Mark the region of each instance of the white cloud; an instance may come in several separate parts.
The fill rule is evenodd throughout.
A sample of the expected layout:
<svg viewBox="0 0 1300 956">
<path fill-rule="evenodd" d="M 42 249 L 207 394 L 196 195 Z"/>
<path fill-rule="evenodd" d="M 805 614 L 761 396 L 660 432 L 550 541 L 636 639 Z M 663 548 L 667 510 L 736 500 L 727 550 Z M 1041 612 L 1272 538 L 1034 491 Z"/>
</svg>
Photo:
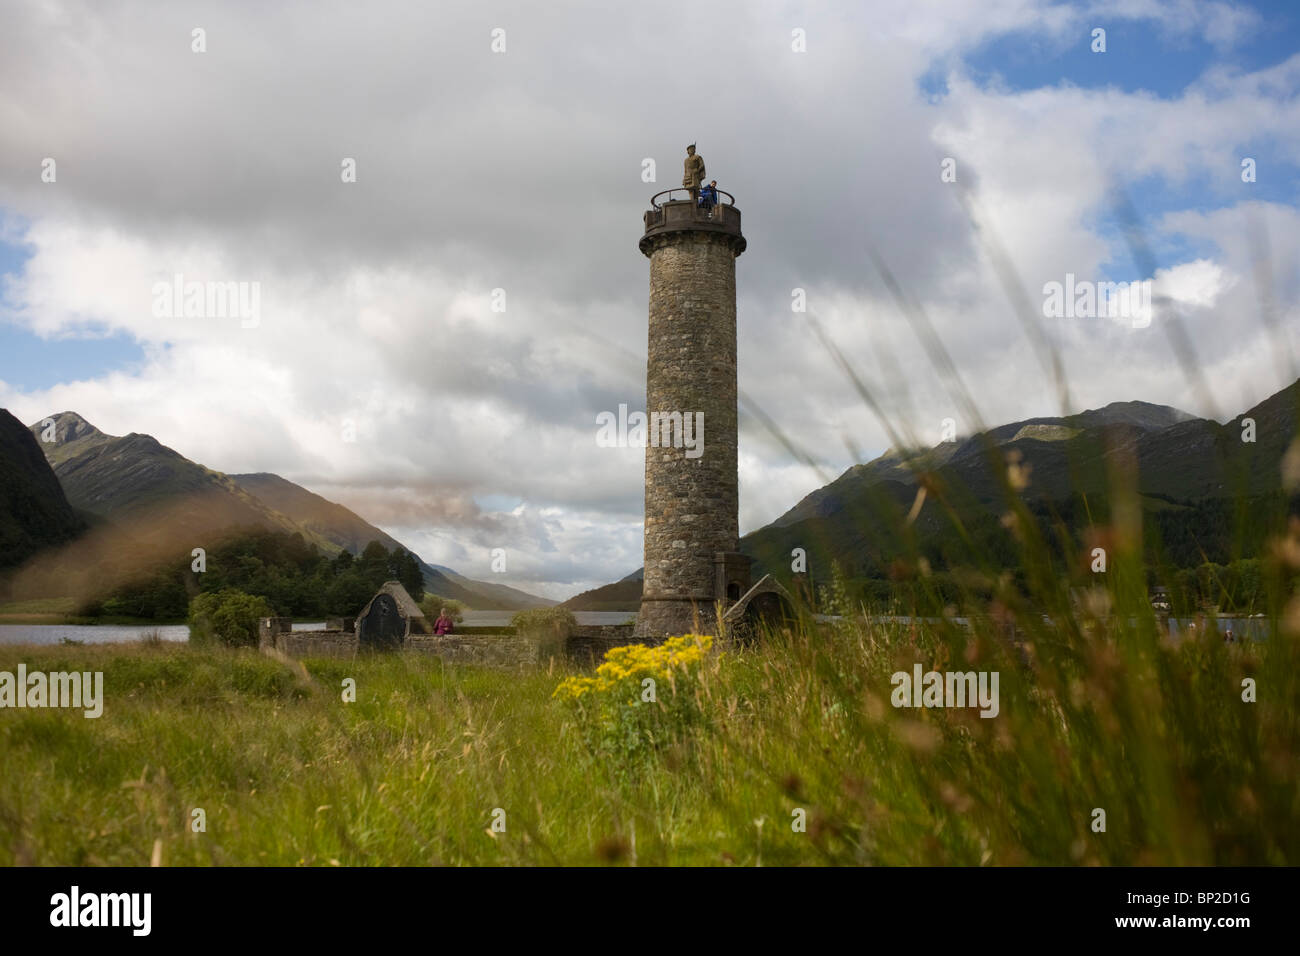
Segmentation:
<svg viewBox="0 0 1300 956">
<path fill-rule="evenodd" d="M 818 467 L 799 463 L 752 415 L 741 416 L 741 530 L 759 528 L 851 463 L 880 453 L 891 439 L 789 303 L 791 287 L 806 288 L 811 310 L 905 433 L 932 442 L 944 417 L 963 419 L 959 402 L 864 255 L 870 242 L 923 306 L 987 423 L 1056 412 L 1051 386 L 989 262 L 989 236 L 1006 249 L 1028 294 L 1068 272 L 1103 279 L 1127 262 L 1126 246 L 1102 225 L 1112 178 L 1189 189 L 1188 210 L 1146 224 L 1153 242 L 1197 241 L 1203 247 L 1155 276 L 1189 310 L 1184 318 L 1226 408 L 1282 385 L 1254 292 L 1248 211 L 1258 208 L 1270 224 L 1279 316 L 1296 310 L 1295 208 L 1244 202 L 1237 155 L 1249 143 L 1269 174 L 1300 156 L 1300 56 L 1256 74 L 1211 69 L 1180 98 L 1063 85 L 1017 93 L 979 85 L 963 73 L 958 55 L 1008 31 L 1029 31 L 1047 43 L 1068 44 L 1089 17 L 1105 14 L 1177 32 L 1188 22 L 1225 47 L 1254 30 L 1251 13 L 1219 3 L 1071 6 L 1026 0 L 962 5 L 898 2 L 868 9 L 735 4 L 708 14 L 717 30 L 682 30 L 699 8 L 505 5 L 488 20 L 476 9 L 314 7 L 312 16 L 255 4 L 151 10 L 68 3 L 9 12 L 0 45 L 1 207 L 26 221 L 34 255 L 8 293 L 22 325 L 43 336 L 107 329 L 132 335 L 146 348 L 142 367 L 26 393 L 0 381 L 0 402 L 27 421 L 71 407 L 109 432 L 147 431 L 193 459 L 228 472 L 273 471 L 351 507 L 434 561 L 489 580 L 491 547 L 512 553 L 509 583 L 557 597 L 620 577 L 640 565 L 641 453 L 596 447 L 595 413 L 644 403 L 646 263 L 635 247 L 648 194 L 676 184 L 681 147 L 692 140 L 744 210 L 749 249 L 738 262 L 741 388 Z M 1134 397 L 1198 409 L 1159 329 L 1059 321 L 1044 328 L 1065 359 L 1076 409 Z M 260 282 L 262 322 L 253 330 L 233 320 L 157 318 L 149 307 L 152 284 L 179 272 L 194 279 Z M 983 233 L 974 234 L 938 163 L 950 154 L 976 201 Z M 916 82 L 938 63 L 948 66 L 948 95 L 930 103 Z M 59 183 L 40 184 L 31 157 L 58 156 Z M 513 512 L 488 512 L 473 502 L 491 496 L 526 502 Z M 208 26 L 209 54 L 189 53 L 189 26 Z M 509 53 L 492 56 L 486 31 L 506 26 Z M 337 181 L 342 156 L 358 158 L 358 183 Z M 789 52 L 791 27 L 808 29 L 808 54 Z M 639 181 L 645 156 L 657 158 L 659 183 Z M 507 312 L 491 312 L 490 292 L 507 290 Z"/>
<path fill-rule="evenodd" d="M 1156 270 L 1153 286 L 1155 294 L 1166 296 L 1182 306 L 1200 308 L 1212 308 L 1219 302 L 1222 295 L 1238 282 L 1239 277 L 1227 274 L 1221 265 L 1206 259 L 1198 259 L 1191 262 L 1183 263 L 1168 269 Z"/>
</svg>

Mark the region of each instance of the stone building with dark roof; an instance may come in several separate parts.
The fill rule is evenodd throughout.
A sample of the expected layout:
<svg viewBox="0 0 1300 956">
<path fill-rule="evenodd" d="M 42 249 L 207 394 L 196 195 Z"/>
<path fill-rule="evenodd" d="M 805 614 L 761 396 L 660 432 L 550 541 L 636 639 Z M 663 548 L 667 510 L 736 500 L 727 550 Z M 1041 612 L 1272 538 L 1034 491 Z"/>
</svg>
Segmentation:
<svg viewBox="0 0 1300 956">
<path fill-rule="evenodd" d="M 394 647 L 403 645 L 413 635 L 427 635 L 433 631 L 419 606 L 398 581 L 387 581 L 359 613 L 355 624 L 358 643 L 363 647 Z"/>
</svg>

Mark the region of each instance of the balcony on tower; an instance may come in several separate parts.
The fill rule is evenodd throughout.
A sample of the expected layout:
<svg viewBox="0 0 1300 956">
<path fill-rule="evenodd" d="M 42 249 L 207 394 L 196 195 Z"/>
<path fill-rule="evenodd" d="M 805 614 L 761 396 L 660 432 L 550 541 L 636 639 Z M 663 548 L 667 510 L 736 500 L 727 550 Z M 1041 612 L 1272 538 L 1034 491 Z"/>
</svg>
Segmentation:
<svg viewBox="0 0 1300 956">
<path fill-rule="evenodd" d="M 741 214 L 731 194 L 721 189 L 717 190 L 719 202 L 708 209 L 691 200 L 689 190 L 682 187 L 659 192 L 651 200 L 652 208 L 644 213 L 645 232 L 638 246 L 647 257 L 651 254 L 657 239 L 677 233 L 691 231 L 715 232 L 732 238 L 735 256 L 739 256 L 746 248 L 746 241 L 741 232 Z"/>
</svg>

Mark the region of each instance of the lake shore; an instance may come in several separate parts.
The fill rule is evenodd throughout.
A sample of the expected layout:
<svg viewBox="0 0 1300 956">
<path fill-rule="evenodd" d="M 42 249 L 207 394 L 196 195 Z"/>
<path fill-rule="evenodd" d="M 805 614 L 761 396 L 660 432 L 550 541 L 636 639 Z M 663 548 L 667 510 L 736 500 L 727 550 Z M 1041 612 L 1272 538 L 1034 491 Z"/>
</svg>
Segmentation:
<svg viewBox="0 0 1300 956">
<path fill-rule="evenodd" d="M 0 645 L 26 645 L 128 643 L 152 638 L 155 631 L 165 641 L 188 641 L 189 627 L 186 621 L 158 621 L 150 619 L 112 618 L 88 618 L 64 614 L 27 612 L 0 614 Z M 507 627 L 513 613 L 506 611 L 467 611 L 461 626 L 478 628 Z M 576 612 L 575 617 L 579 625 L 603 625 L 624 623 L 633 619 L 633 615 L 616 612 Z M 293 631 L 323 630 L 327 624 L 322 620 L 302 620 L 293 622 Z"/>
<path fill-rule="evenodd" d="M 157 626 L 161 627 L 183 625 L 187 623 L 184 619 L 174 620 L 157 620 L 150 618 L 137 618 L 116 616 L 92 617 L 62 614 L 42 613 L 0 613 L 0 625 L 41 625 L 96 626 Z"/>
</svg>

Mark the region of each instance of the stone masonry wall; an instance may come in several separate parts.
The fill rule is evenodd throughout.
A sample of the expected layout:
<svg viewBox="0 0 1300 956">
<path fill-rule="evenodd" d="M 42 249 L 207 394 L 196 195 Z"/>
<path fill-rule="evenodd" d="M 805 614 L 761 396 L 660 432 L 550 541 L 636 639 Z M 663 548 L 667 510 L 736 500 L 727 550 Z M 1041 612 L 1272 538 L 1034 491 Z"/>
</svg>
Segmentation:
<svg viewBox="0 0 1300 956">
<path fill-rule="evenodd" d="M 442 637 L 422 636 L 408 638 L 405 649 L 438 657 L 447 662 L 513 668 L 545 666 L 550 655 L 561 659 L 565 654 L 561 645 L 544 646 L 545 642 L 529 636 L 489 635 L 458 635 L 453 633 Z"/>
<path fill-rule="evenodd" d="M 562 643 L 529 635 L 505 634 L 453 634 L 440 637 L 415 635 L 406 640 L 403 650 L 436 656 L 448 662 L 511 668 L 546 666 L 550 657 L 568 658 L 579 664 L 587 665 L 599 663 L 609 648 L 634 642 L 631 624 L 621 625 L 579 625 L 567 642 Z M 355 633 L 338 630 L 286 631 L 264 636 L 262 643 L 292 657 L 353 657 L 358 653 L 359 643 Z"/>
<path fill-rule="evenodd" d="M 297 631 L 281 632 L 275 636 L 274 645 L 277 650 L 292 657 L 320 656 L 329 657 L 351 657 L 356 655 L 358 648 L 358 640 L 356 634 L 338 630 L 321 630 L 319 631 Z"/>
<path fill-rule="evenodd" d="M 703 454 L 688 459 L 685 448 L 647 446 L 645 472 L 645 580 L 636 633 L 646 638 L 691 632 L 697 612 L 707 633 L 714 628 L 714 553 L 738 549 L 737 418 L 735 259 L 739 234 L 685 230 L 657 236 L 650 253 L 649 340 L 647 370 L 647 412 L 704 413 Z"/>
<path fill-rule="evenodd" d="M 632 623 L 617 625 L 578 625 L 568 640 L 566 647 L 567 655 L 574 663 L 587 666 L 599 664 L 608 650 L 614 647 L 637 643 L 643 640 L 634 636 Z"/>
</svg>

